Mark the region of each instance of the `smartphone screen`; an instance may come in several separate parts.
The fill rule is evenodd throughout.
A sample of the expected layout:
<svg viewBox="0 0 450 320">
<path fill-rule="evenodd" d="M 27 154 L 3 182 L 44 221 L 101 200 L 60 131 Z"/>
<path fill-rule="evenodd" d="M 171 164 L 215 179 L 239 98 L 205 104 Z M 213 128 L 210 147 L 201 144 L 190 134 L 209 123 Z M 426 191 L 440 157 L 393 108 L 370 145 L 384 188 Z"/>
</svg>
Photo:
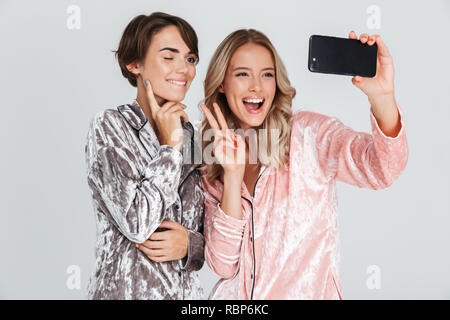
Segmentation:
<svg viewBox="0 0 450 320">
<path fill-rule="evenodd" d="M 377 55 L 377 44 L 370 45 L 361 43 L 360 40 L 317 35 L 312 35 L 309 40 L 309 46 L 308 69 L 312 72 L 331 74 L 348 75 L 354 76 L 357 75 L 364 77 L 373 77 L 376 75 Z"/>
</svg>

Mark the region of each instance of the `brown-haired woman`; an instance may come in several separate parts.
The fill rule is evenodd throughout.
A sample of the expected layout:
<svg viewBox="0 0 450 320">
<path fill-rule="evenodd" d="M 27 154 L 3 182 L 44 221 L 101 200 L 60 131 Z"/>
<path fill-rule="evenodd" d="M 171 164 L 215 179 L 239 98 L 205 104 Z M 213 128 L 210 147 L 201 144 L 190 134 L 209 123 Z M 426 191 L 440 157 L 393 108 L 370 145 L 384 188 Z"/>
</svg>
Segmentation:
<svg viewBox="0 0 450 320">
<path fill-rule="evenodd" d="M 123 75 L 137 90 L 137 98 L 130 103 L 97 114 L 91 123 L 85 151 L 89 186 L 92 192 L 93 203 L 96 214 L 97 236 L 95 269 L 89 283 L 87 296 L 91 299 L 201 299 L 204 295 L 196 272 L 202 267 L 204 261 L 203 216 L 203 195 L 200 185 L 200 174 L 195 164 L 194 129 L 184 111 L 186 107 L 181 103 L 196 73 L 196 65 L 199 57 L 196 33 L 186 21 L 178 17 L 158 12 L 150 15 L 139 15 L 130 22 L 123 33 L 116 55 Z"/>
</svg>

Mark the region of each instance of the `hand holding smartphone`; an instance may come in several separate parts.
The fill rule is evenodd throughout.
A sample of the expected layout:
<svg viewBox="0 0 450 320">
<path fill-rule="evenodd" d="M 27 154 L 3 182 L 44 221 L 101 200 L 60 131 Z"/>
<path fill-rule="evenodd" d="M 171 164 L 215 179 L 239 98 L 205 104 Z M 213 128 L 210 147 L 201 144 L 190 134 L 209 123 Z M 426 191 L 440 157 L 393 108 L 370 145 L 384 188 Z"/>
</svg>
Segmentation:
<svg viewBox="0 0 450 320">
<path fill-rule="evenodd" d="M 377 54 L 378 48 L 376 43 L 369 46 L 367 43 L 363 44 L 361 40 L 318 35 L 312 35 L 309 40 L 309 45 L 308 68 L 311 72 L 344 75 L 368 77 L 370 78 L 376 76 L 377 58 Z"/>
</svg>

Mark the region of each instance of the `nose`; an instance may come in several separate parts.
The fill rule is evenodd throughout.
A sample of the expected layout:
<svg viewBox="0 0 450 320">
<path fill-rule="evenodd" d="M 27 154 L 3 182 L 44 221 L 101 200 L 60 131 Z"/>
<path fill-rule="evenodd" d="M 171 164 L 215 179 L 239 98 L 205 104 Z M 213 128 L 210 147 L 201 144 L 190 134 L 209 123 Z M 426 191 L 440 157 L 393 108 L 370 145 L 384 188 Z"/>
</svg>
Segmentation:
<svg viewBox="0 0 450 320">
<path fill-rule="evenodd" d="M 187 73 L 188 69 L 188 63 L 183 59 L 179 59 L 179 60 L 176 66 L 176 72 L 182 74 L 183 74 Z"/>
<path fill-rule="evenodd" d="M 261 88 L 261 86 L 260 79 L 257 77 L 252 77 L 249 84 L 249 91 L 254 92 L 259 92 Z"/>
</svg>

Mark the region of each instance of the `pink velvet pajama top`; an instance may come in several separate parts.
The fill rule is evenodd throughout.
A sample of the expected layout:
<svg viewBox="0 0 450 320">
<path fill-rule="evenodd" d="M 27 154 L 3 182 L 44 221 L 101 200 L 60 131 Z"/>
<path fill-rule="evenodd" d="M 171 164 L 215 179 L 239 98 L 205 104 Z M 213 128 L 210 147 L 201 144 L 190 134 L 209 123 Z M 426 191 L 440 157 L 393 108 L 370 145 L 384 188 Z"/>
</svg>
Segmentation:
<svg viewBox="0 0 450 320">
<path fill-rule="evenodd" d="M 223 185 L 219 179 L 209 183 L 203 175 L 202 184 L 205 195 L 205 259 L 210 268 L 221 278 L 210 294 L 210 299 L 342 299 L 339 262 L 339 244 L 337 210 L 336 179 L 361 188 L 380 189 L 390 186 L 399 176 L 406 166 L 409 152 L 401 109 L 397 104 L 401 119 L 402 127 L 397 137 L 388 137 L 380 129 L 374 115 L 370 113 L 372 134 L 356 132 L 335 118 L 308 111 L 295 112 L 291 120 L 291 131 L 289 163 L 280 170 L 262 166 L 255 188 L 254 197 L 250 195 L 243 181 L 242 186 L 242 220 L 226 215 L 220 207 Z"/>
</svg>

